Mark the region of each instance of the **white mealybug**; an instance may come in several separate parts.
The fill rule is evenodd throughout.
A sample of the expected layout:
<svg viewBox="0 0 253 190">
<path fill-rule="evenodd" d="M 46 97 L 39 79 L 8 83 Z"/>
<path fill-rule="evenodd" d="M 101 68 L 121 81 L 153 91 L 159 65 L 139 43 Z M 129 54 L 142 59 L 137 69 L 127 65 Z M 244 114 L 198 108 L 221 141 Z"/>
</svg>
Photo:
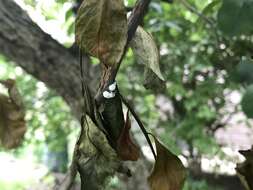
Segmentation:
<svg viewBox="0 0 253 190">
<path fill-rule="evenodd" d="M 109 99 L 115 97 L 115 92 L 111 92 L 105 91 L 103 93 L 103 97 L 107 99 Z"/>
<path fill-rule="evenodd" d="M 109 86 L 109 90 L 111 91 L 115 91 L 116 87 L 116 81 L 110 85 Z"/>
<path fill-rule="evenodd" d="M 103 93 L 103 97 L 106 98 L 110 98 L 111 95 L 110 94 L 108 91 L 104 91 Z"/>
<path fill-rule="evenodd" d="M 110 98 L 116 97 L 115 96 L 115 92 L 110 92 Z"/>
</svg>

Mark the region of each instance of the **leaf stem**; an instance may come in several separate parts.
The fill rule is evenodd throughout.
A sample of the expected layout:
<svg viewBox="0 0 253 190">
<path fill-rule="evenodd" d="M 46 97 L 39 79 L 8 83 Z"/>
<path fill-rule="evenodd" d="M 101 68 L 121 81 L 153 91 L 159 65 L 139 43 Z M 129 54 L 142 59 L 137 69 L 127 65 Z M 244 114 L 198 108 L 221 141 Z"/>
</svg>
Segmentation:
<svg viewBox="0 0 253 190">
<path fill-rule="evenodd" d="M 133 108 L 123 96 L 119 93 L 120 96 L 122 101 L 126 106 L 129 110 L 135 119 L 139 126 L 147 141 L 154 157 L 156 161 L 156 157 L 157 157 L 153 146 L 149 137 L 148 134 L 151 134 L 147 132 L 142 122 L 137 114 Z"/>
<path fill-rule="evenodd" d="M 108 86 L 114 82 L 120 67 L 124 57 L 128 49 L 128 46 L 133 37 L 135 33 L 137 28 L 142 21 L 148 9 L 151 0 L 141 0 L 137 1 L 135 6 L 129 18 L 128 25 L 128 35 L 126 44 L 124 48 L 124 51 L 119 61 L 116 65 L 115 68 L 114 66 L 110 72 L 110 75 L 107 81 L 104 82 L 103 88 L 104 89 L 100 90 L 100 93 L 96 95 L 96 101 L 98 104 L 99 105 L 103 99 L 102 93 Z"/>
</svg>

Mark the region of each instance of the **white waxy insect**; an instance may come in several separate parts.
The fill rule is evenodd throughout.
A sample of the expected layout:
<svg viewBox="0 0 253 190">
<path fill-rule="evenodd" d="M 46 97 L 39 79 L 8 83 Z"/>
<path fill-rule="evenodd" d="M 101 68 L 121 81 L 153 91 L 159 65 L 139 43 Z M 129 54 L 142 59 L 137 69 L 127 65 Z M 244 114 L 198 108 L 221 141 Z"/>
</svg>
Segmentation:
<svg viewBox="0 0 253 190">
<path fill-rule="evenodd" d="M 109 86 L 109 90 L 111 91 L 115 91 L 116 87 L 116 81 L 110 85 Z"/>
<path fill-rule="evenodd" d="M 110 92 L 106 91 L 103 92 L 103 97 L 106 98 L 110 98 Z"/>
<path fill-rule="evenodd" d="M 115 92 L 111 92 L 105 91 L 103 93 L 103 97 L 107 99 L 109 99 L 115 97 Z"/>
<path fill-rule="evenodd" d="M 116 97 L 115 96 L 115 92 L 110 92 L 110 98 Z"/>
</svg>

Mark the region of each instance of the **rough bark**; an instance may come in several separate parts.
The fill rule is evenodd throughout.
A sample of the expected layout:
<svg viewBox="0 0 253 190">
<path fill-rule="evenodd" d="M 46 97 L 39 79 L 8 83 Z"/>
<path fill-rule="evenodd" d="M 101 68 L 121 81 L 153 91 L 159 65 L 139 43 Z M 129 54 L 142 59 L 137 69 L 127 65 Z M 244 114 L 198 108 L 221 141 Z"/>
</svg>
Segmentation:
<svg viewBox="0 0 253 190">
<path fill-rule="evenodd" d="M 20 66 L 27 72 L 35 77 L 39 80 L 44 82 L 47 86 L 56 91 L 70 106 L 75 116 L 79 118 L 81 111 L 81 94 L 79 74 L 80 73 L 78 61 L 78 51 L 70 51 L 73 49 L 68 49 L 60 44 L 49 35 L 40 29 L 18 5 L 11 0 L 0 0 L 0 53 Z M 90 66 L 89 63 L 88 57 L 84 57 L 84 64 L 86 81 L 92 87 L 91 89 L 95 91 L 96 81 L 98 81 L 100 70 L 97 66 Z"/>
</svg>

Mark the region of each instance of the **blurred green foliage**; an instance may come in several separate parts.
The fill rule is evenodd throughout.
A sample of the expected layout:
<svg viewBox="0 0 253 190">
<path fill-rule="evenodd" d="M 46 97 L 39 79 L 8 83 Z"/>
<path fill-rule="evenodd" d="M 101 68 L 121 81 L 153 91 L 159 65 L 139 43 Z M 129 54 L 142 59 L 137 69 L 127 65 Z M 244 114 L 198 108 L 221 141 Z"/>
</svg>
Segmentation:
<svg viewBox="0 0 253 190">
<path fill-rule="evenodd" d="M 185 183 L 183 190 L 215 190 L 213 189 L 218 190 L 222 190 L 218 188 L 215 188 L 206 183 L 204 180 L 200 181 L 196 180 L 193 180 L 191 179 L 189 177 Z"/>
<path fill-rule="evenodd" d="M 226 99 L 233 90 L 240 91 L 245 88 L 244 83 L 252 84 L 252 65 L 253 39 L 252 33 L 253 5 L 252 0 L 188 0 L 175 1 L 172 5 L 163 1 L 153 0 L 151 4 L 147 15 L 143 23 L 144 28 L 154 36 L 160 52 L 161 69 L 167 82 L 167 89 L 160 92 L 147 91 L 142 85 L 143 81 L 143 67 L 137 63 L 133 53 L 129 50 L 120 70 L 117 80 L 121 91 L 132 103 L 142 119 L 147 128 L 161 137 L 163 141 L 173 152 L 182 153 L 190 160 L 203 154 L 210 155 L 220 153 L 220 147 L 214 139 L 214 133 L 219 127 L 224 117 L 224 108 L 228 103 Z M 29 128 L 23 147 L 18 150 L 25 149 L 26 145 L 37 144 L 34 150 L 41 160 L 45 146 L 51 151 L 62 152 L 62 147 L 66 147 L 66 137 L 72 131 L 76 131 L 76 123 L 71 116 L 70 111 L 61 98 L 47 88 L 41 93 L 40 88 L 44 84 L 37 81 L 27 74 L 17 75 L 16 76 L 21 91 L 24 96 L 28 112 L 27 116 Z M 73 0 L 59 0 L 52 2 L 50 7 L 41 0 L 23 0 L 35 9 L 40 9 L 47 20 L 57 19 L 56 13 L 60 10 L 65 9 L 65 21 L 62 29 L 70 36 L 74 34 L 74 17 L 73 6 L 77 3 Z M 1 57 L 1 67 L 6 70 L 0 77 L 10 77 L 17 69 L 8 61 Z M 208 189 L 205 182 L 188 181 L 184 190 Z M 167 100 L 163 104 L 170 105 L 171 109 L 164 110 L 158 102 L 159 98 Z M 128 7 L 134 6 L 135 0 L 125 0 Z M 97 64 L 97 59 L 92 59 L 92 63 Z M 246 105 L 251 102 L 244 99 Z M 246 56 L 248 61 L 243 61 Z M 181 151 L 186 149 L 186 153 Z M 227 115 L 231 114 L 228 110 Z"/>
<path fill-rule="evenodd" d="M 252 19 L 253 21 L 253 1 L 249 0 L 240 0 L 242 1 L 234 0 L 223 0 L 223 4 L 218 13 L 218 21 L 220 29 L 225 33 L 232 36 L 235 35 L 252 34 L 253 30 Z"/>
<path fill-rule="evenodd" d="M 253 70 L 253 61 L 249 58 L 243 58 L 238 65 L 235 72 L 235 78 L 238 82 L 248 84 L 252 84 L 253 82 L 253 74 L 252 76 Z"/>
<path fill-rule="evenodd" d="M 24 181 L 20 182 L 16 182 L 16 183 L 11 182 L 7 183 L 9 182 L 4 182 L 0 181 L 0 189 L 5 189 L 9 190 L 11 189 L 20 190 L 24 190 L 25 183 Z"/>
</svg>

